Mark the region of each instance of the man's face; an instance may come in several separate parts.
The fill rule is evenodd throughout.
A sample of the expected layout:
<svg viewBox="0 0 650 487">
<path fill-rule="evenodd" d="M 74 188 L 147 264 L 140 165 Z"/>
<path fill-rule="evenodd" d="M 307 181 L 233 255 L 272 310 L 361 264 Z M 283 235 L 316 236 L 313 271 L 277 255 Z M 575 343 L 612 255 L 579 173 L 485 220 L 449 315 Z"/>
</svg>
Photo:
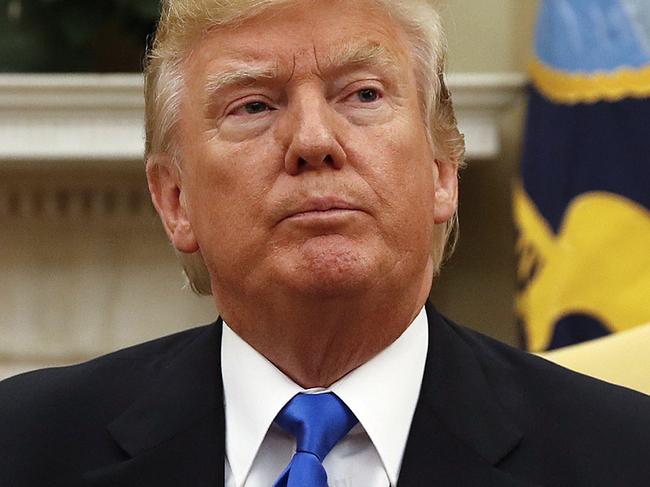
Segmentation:
<svg viewBox="0 0 650 487">
<path fill-rule="evenodd" d="M 179 236 L 171 236 L 178 249 L 185 251 L 200 250 L 210 272 L 215 297 L 225 290 L 255 297 L 274 289 L 284 289 L 299 294 L 333 297 L 361 292 L 387 279 L 417 279 L 428 265 L 434 225 L 448 219 L 455 207 L 455 177 L 440 178 L 440 165 L 427 140 L 407 38 L 396 24 L 361 1 L 304 2 L 252 19 L 235 28 L 210 32 L 197 43 L 185 63 L 186 94 L 182 104 L 178 134 L 183 155 L 177 184 L 180 204 L 187 221 Z"/>
</svg>

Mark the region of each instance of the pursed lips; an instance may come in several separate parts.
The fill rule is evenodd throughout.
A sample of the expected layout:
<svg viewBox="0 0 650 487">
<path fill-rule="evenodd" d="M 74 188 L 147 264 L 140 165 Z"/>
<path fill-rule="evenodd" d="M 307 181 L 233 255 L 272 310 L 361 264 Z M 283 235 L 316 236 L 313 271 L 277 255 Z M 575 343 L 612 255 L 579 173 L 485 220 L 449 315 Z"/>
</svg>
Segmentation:
<svg viewBox="0 0 650 487">
<path fill-rule="evenodd" d="M 356 205 L 338 197 L 318 197 L 316 198 L 311 198 L 286 213 L 282 220 L 297 219 L 307 219 L 311 218 L 316 219 L 343 216 L 348 213 L 363 211 Z"/>
</svg>

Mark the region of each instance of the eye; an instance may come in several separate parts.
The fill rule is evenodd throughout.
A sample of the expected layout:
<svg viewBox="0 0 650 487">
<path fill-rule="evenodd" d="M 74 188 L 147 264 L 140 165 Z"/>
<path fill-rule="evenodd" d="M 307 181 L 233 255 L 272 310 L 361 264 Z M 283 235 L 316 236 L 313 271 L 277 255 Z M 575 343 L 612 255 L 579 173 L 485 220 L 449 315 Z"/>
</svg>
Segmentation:
<svg viewBox="0 0 650 487">
<path fill-rule="evenodd" d="M 257 115 L 274 110 L 269 104 L 263 101 L 257 100 L 253 100 L 246 103 L 235 106 L 232 110 L 228 112 L 228 115 L 237 116 Z"/>
<path fill-rule="evenodd" d="M 255 101 L 247 103 L 243 106 L 243 108 L 247 114 L 258 114 L 270 110 L 270 107 L 266 103 L 259 101 Z"/>
<path fill-rule="evenodd" d="M 359 90 L 355 93 L 361 103 L 371 103 L 378 100 L 381 96 L 378 90 L 371 88 L 367 88 Z"/>
</svg>

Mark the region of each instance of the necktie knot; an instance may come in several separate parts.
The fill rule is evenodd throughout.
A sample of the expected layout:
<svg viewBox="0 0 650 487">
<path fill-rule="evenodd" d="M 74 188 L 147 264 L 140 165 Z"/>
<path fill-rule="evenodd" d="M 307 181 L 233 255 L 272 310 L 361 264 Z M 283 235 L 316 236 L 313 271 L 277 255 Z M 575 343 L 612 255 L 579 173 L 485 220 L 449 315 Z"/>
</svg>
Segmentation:
<svg viewBox="0 0 650 487">
<path fill-rule="evenodd" d="M 311 394 L 300 393 L 293 397 L 278 414 L 275 421 L 282 429 L 296 438 L 297 445 L 296 454 L 292 462 L 274 485 L 279 486 L 317 486 L 326 485 L 326 475 L 321 463 L 332 449 L 352 428 L 358 421 L 350 409 L 333 393 Z"/>
<path fill-rule="evenodd" d="M 358 421 L 350 409 L 334 393 L 310 394 L 299 393 L 288 402 L 276 417 L 277 424 L 284 430 L 296 438 L 297 444 L 297 451 L 301 451 L 311 453 L 317 456 L 321 462 L 331 450 L 350 430 Z"/>
</svg>

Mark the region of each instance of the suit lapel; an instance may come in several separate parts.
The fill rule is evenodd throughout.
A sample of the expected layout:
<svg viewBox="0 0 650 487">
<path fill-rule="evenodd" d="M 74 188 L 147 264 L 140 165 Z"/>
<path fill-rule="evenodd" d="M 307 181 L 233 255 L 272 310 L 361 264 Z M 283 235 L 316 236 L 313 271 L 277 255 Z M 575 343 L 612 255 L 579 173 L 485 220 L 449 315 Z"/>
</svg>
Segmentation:
<svg viewBox="0 0 650 487">
<path fill-rule="evenodd" d="M 484 487 L 499 486 L 522 487 L 531 485 L 519 481 L 494 466 L 516 447 L 522 436 L 518 428 L 510 422 L 487 381 L 472 349 L 428 303 L 427 310 L 429 325 L 429 345 L 423 382 L 403 460 L 398 487 L 430 486 L 451 487 L 480 485 Z"/>
<path fill-rule="evenodd" d="M 225 427 L 220 359 L 221 333 L 221 319 L 216 324 L 208 327 L 166 364 L 162 367 L 150 388 L 108 426 L 111 435 L 129 457 L 126 461 L 87 473 L 83 485 L 157 487 L 188 485 L 199 487 L 221 487 L 224 483 L 224 439 Z"/>
</svg>

